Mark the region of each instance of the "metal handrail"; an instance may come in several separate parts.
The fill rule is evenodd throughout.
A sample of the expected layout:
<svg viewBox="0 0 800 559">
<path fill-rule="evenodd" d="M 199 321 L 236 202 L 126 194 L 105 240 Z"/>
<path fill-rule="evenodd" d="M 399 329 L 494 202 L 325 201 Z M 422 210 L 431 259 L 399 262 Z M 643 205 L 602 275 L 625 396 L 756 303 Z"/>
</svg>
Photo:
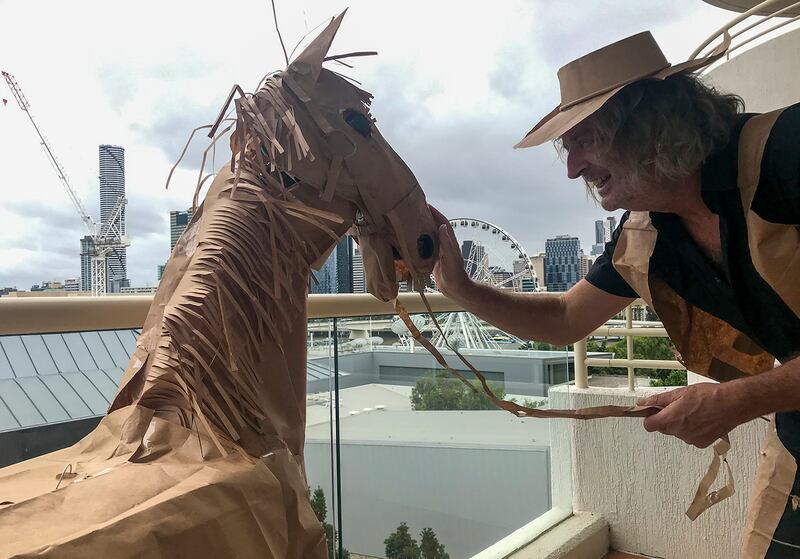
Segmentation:
<svg viewBox="0 0 800 559">
<path fill-rule="evenodd" d="M 153 295 L 122 295 L 101 297 L 86 296 L 28 297 L 0 297 L 0 335 L 38 334 L 47 333 L 136 328 L 142 327 L 153 300 Z M 368 294 L 313 294 L 308 297 L 308 318 L 334 318 L 385 315 L 394 314 L 394 309 L 390 303 L 385 303 Z M 435 312 L 456 312 L 464 309 L 439 293 L 425 295 Z M 414 293 L 401 293 L 398 299 L 410 313 L 420 313 L 426 310 L 419 296 Z"/>
<path fill-rule="evenodd" d="M 153 295 L 122 295 L 102 297 L 79 296 L 71 297 L 0 297 L 0 335 L 38 334 L 142 327 L 153 300 Z M 588 388 L 588 367 L 624 367 L 628 369 L 629 390 L 635 390 L 634 368 L 660 368 L 685 369 L 679 361 L 631 359 L 588 358 L 586 346 L 589 336 L 626 337 L 629 357 L 633 354 L 633 337 L 669 337 L 664 327 L 652 327 L 652 322 L 644 323 L 632 321 L 632 308 L 643 304 L 642 300 L 636 300 L 625 309 L 626 327 L 607 325 L 601 326 L 574 344 L 575 382 L 577 388 Z M 362 317 L 394 314 L 394 307 L 368 294 L 313 294 L 308 296 L 308 319 L 326 318 Z M 426 296 L 434 312 L 458 312 L 464 309 L 440 293 L 431 293 Z M 418 294 L 412 293 L 400 293 L 399 300 L 411 314 L 427 311 Z"/>
<path fill-rule="evenodd" d="M 733 28 L 742 22 L 753 16 L 758 16 L 766 10 L 782 0 L 765 0 L 752 8 L 738 15 L 719 28 L 696 48 L 689 58 L 692 59 L 696 58 L 716 40 L 727 33 L 734 39 L 773 18 L 784 17 L 783 14 L 795 8 L 800 6 L 800 2 L 796 2 L 766 15 L 750 23 L 745 27 L 735 32 L 731 32 Z M 767 29 L 741 42 L 731 46 L 728 50 L 727 55 L 758 38 L 798 20 L 799 16 L 786 19 Z"/>
<path fill-rule="evenodd" d="M 686 369 L 684 365 L 676 360 L 655 360 L 630 358 L 633 354 L 633 337 L 669 337 L 665 328 L 661 327 L 649 327 L 635 326 L 632 317 L 632 307 L 643 305 L 640 299 L 625 308 L 626 328 L 604 326 L 597 329 L 587 337 L 575 343 L 574 348 L 575 374 L 575 388 L 588 388 L 588 368 L 593 366 L 627 368 L 628 386 L 629 391 L 635 391 L 635 368 L 654 369 Z M 588 338 L 595 336 L 618 336 L 626 338 L 627 351 L 628 359 L 598 358 L 588 358 L 587 345 Z"/>
</svg>

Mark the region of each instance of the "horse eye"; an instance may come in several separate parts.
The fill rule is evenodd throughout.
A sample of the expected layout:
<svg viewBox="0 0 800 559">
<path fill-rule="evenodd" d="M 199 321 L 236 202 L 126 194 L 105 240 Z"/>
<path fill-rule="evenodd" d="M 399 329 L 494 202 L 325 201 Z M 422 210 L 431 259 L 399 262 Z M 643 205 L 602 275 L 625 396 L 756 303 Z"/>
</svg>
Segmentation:
<svg viewBox="0 0 800 559">
<path fill-rule="evenodd" d="M 283 183 L 285 187 L 287 187 L 291 186 L 297 182 L 297 180 L 292 176 L 282 171 L 280 173 L 283 180 Z"/>
<path fill-rule="evenodd" d="M 351 109 L 344 110 L 343 117 L 345 122 L 365 138 L 369 138 L 371 135 L 370 121 L 365 115 L 358 111 Z"/>
</svg>

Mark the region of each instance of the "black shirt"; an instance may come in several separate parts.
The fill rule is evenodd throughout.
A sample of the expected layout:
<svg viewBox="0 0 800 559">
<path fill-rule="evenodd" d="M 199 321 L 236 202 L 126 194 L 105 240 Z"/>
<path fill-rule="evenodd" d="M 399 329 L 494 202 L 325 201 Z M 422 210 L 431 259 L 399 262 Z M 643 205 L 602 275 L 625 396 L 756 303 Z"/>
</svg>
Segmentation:
<svg viewBox="0 0 800 559">
<path fill-rule="evenodd" d="M 737 182 L 738 167 L 737 156 L 739 135 L 744 124 L 752 115 L 740 115 L 726 148 L 706 160 L 701 169 L 701 191 L 704 202 L 712 212 L 719 215 L 723 265 L 717 266 L 703 253 L 675 214 L 650 212 L 651 219 L 658 235 L 649 266 L 649 274 L 655 274 L 691 304 L 725 321 L 746 335 L 779 360 L 784 362 L 800 353 L 800 319 L 755 270 L 750 255 L 745 217 Z M 764 219 L 774 223 L 800 225 L 800 103 L 786 109 L 777 120 L 766 144 L 761 166 L 760 182 L 751 209 Z M 598 258 L 586 278 L 590 283 L 611 294 L 626 297 L 638 296 L 613 267 L 612 260 L 614 249 L 622 227 L 628 216 L 626 212 L 602 255 Z"/>
</svg>

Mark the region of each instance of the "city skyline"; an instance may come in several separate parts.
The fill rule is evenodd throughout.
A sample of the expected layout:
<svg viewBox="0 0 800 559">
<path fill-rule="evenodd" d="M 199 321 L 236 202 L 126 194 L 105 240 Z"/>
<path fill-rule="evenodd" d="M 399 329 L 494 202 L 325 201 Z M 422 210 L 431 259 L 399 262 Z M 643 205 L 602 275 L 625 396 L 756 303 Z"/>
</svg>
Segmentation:
<svg viewBox="0 0 800 559">
<path fill-rule="evenodd" d="M 356 68 L 345 70 L 375 96 L 372 111 L 383 134 L 414 172 L 431 202 L 451 219 L 471 214 L 504 226 L 530 252 L 541 250 L 547 238 L 564 233 L 576 235 L 590 248 L 594 221 L 608 214 L 586 197 L 582 183 L 566 179 L 564 165 L 552 146 L 516 151 L 511 148 L 538 118 L 550 111 L 559 98 L 555 70 L 570 59 L 650 26 L 670 61 L 681 61 L 712 29 L 731 18 L 728 12 L 691 0 L 646 5 L 630 0 L 581 7 L 506 0 L 478 13 L 453 2 L 405 4 L 402 10 L 377 9 L 363 0 L 325 2 L 310 0 L 300 9 L 287 3 L 277 6 L 282 32 L 289 47 L 324 19 L 351 5 L 332 52 L 377 50 L 381 55 L 357 60 Z M 193 128 L 213 121 L 234 82 L 250 91 L 265 72 L 285 66 L 275 33 L 243 33 L 240 56 L 232 57 L 195 33 L 209 23 L 201 2 L 194 11 L 146 1 L 129 14 L 129 26 L 114 25 L 100 3 L 90 1 L 77 5 L 53 5 L 40 28 L 60 49 L 19 48 L 27 39 L 25 26 L 8 26 L 0 40 L 4 68 L 16 76 L 90 215 L 99 215 L 96 148 L 100 143 L 126 147 L 126 228 L 132 244 L 127 253 L 128 275 L 134 286 L 154 281 L 156 267 L 168 259 L 168 210 L 190 206 L 199 171 L 200 154 L 207 145 L 199 133 L 165 191 L 164 182 Z M 78 239 L 87 234 L 43 155 L 29 121 L 13 102 L 0 107 L 0 156 L 6 160 L 0 186 L 15 194 L 0 205 L 4 230 L 0 232 L 0 285 L 26 288 L 43 280 L 79 276 Z M 4 15 L 10 21 L 30 21 L 37 17 L 35 6 L 0 0 Z M 224 165 L 228 146 L 224 138 L 209 155 L 207 170 Z M 264 4 L 246 1 L 243 8 L 262 24 L 272 19 Z M 408 28 L 427 38 L 423 43 L 408 45 Z M 146 38 L 135 29 L 148 29 Z"/>
</svg>

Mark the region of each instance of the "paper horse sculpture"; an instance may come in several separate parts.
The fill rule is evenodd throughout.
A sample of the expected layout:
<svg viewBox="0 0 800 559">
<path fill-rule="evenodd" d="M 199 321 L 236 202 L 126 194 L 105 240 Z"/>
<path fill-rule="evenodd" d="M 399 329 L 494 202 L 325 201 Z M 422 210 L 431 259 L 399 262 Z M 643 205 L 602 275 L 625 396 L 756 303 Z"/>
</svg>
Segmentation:
<svg viewBox="0 0 800 559">
<path fill-rule="evenodd" d="M 379 133 L 369 112 L 370 95 L 322 65 L 344 14 L 336 18 L 285 70 L 270 75 L 256 93 L 237 97 L 231 163 L 219 172 L 173 252 L 114 401 L 97 428 L 74 446 L 0 470 L 0 557 L 59 557 L 326 558 L 324 533 L 309 504 L 303 462 L 306 397 L 306 296 L 311 267 L 320 265 L 340 237 L 353 227 L 362 248 L 369 292 L 386 301 L 397 296 L 395 259 L 398 255 L 417 278 L 430 274 L 437 252 L 436 226 L 415 177 Z"/>
</svg>

